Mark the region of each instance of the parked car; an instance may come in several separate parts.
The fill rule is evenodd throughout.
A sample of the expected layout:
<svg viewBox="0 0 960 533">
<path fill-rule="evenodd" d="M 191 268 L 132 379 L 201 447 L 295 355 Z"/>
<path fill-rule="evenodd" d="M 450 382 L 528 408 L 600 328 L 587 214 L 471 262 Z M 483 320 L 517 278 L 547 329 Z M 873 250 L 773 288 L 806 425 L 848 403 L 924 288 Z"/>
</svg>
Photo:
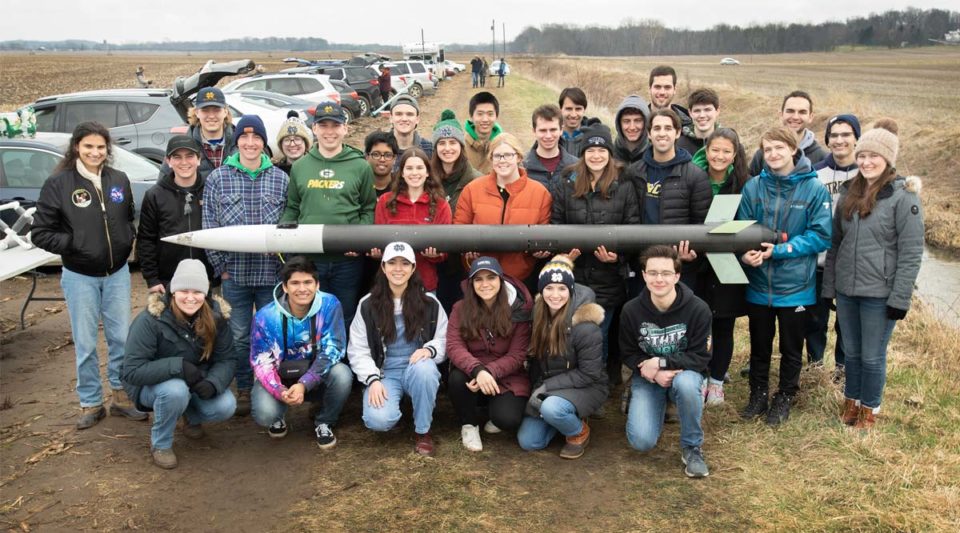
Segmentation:
<svg viewBox="0 0 960 533">
<path fill-rule="evenodd" d="M 726 57 L 722 59 L 721 58 L 720 65 L 740 65 L 739 61 L 733 58 L 729 57 Z"/>
<path fill-rule="evenodd" d="M 245 114 L 256 114 L 262 119 L 269 138 L 268 144 L 272 154 L 277 155 L 279 151 L 276 136 L 282 125 L 287 119 L 290 111 L 294 111 L 305 121 L 312 116 L 312 111 L 316 104 L 294 97 L 261 91 L 237 92 L 224 92 L 230 113 L 235 123 Z"/>
<path fill-rule="evenodd" d="M 209 62 L 196 73 L 188 77 L 178 77 L 171 88 L 119 89 L 88 91 L 44 97 L 31 104 L 36 111 L 37 131 L 71 133 L 77 124 L 86 121 L 97 121 L 108 127 L 115 144 L 157 162 L 162 162 L 169 136 L 186 133 L 188 112 L 192 104 L 190 98 L 201 88 L 215 85 L 225 77 L 241 74 L 254 70 L 255 64 L 248 59 L 224 63 Z"/>
<path fill-rule="evenodd" d="M 494 60 L 490 65 L 488 71 L 488 76 L 499 76 L 500 60 Z M 504 62 L 506 66 L 505 67 L 505 75 L 510 75 L 511 71 L 509 64 L 510 63 Z"/>
<path fill-rule="evenodd" d="M 256 90 L 273 92 L 291 96 L 295 96 L 314 103 L 329 101 L 340 102 L 340 93 L 330 82 L 329 76 L 302 72 L 282 72 L 278 73 L 261 74 L 232 81 L 223 88 L 224 92 L 230 92 Z"/>
<path fill-rule="evenodd" d="M 378 73 L 383 66 L 389 66 L 391 70 L 391 77 L 392 89 L 397 92 L 404 89 L 415 98 L 435 93 L 437 82 L 433 75 L 422 61 L 397 61 L 377 64 Z"/>
<path fill-rule="evenodd" d="M 448 71 L 452 71 L 456 73 L 464 72 L 466 70 L 466 66 L 463 64 L 455 62 L 451 60 L 445 60 L 444 63 Z"/>
<path fill-rule="evenodd" d="M 283 70 L 283 72 L 304 71 L 327 75 L 333 80 L 338 80 L 344 82 L 356 91 L 360 99 L 361 113 L 356 116 L 369 116 L 370 112 L 383 104 L 379 88 L 379 72 L 372 67 L 347 65 L 341 66 L 308 65 Z"/>
<path fill-rule="evenodd" d="M 356 90 L 355 90 L 345 82 L 337 80 L 331 80 L 331 83 L 340 91 L 341 105 L 345 114 L 345 118 L 348 123 L 363 115 L 362 110 L 361 98 Z"/>
</svg>

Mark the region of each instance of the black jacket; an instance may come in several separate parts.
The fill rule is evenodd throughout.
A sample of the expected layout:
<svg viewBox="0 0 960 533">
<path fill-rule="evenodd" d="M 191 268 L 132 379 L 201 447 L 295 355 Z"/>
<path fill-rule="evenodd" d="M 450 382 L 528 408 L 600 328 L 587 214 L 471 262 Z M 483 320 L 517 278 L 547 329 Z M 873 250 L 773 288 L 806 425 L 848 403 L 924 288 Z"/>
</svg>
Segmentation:
<svg viewBox="0 0 960 533">
<path fill-rule="evenodd" d="M 562 134 L 559 143 L 561 150 L 571 155 L 575 158 L 579 158 L 581 149 L 585 143 L 586 139 L 582 132 L 585 127 L 601 123 L 600 119 L 595 117 L 587 117 L 585 116 L 581 118 L 581 124 L 573 137 Z"/>
<path fill-rule="evenodd" d="M 660 224 L 703 224 L 712 201 L 712 191 L 707 174 L 692 162 L 688 162 L 672 167 L 668 176 L 663 180 L 660 194 L 659 213 Z M 641 221 L 643 218 L 643 212 L 647 190 L 647 166 L 645 160 L 641 159 L 626 168 L 622 178 L 632 183 L 636 191 Z"/>
<path fill-rule="evenodd" d="M 234 138 L 234 126 L 231 124 L 227 124 L 224 129 L 224 133 L 223 142 L 224 146 L 222 155 L 221 164 L 231 155 L 237 151 L 237 147 Z M 211 172 L 217 168 L 207 156 L 204 150 L 201 149 L 200 158 L 200 164 L 198 170 L 199 175 L 205 179 Z M 201 128 L 198 124 L 190 127 L 186 134 L 193 138 L 202 148 L 203 144 L 203 138 L 201 134 Z M 160 175 L 162 176 L 171 172 L 171 168 L 164 162 L 161 168 Z M 269 146 L 264 148 L 265 153 L 270 154 Z"/>
<path fill-rule="evenodd" d="M 125 266 L 132 249 L 135 233 L 133 222 L 135 210 L 130 183 L 125 173 L 104 165 L 101 175 L 102 192 L 98 191 L 92 182 L 80 175 L 76 168 L 59 171 L 46 180 L 41 190 L 32 228 L 32 240 L 38 247 L 61 256 L 64 267 L 79 274 L 101 277 L 112 274 Z"/>
<path fill-rule="evenodd" d="M 641 223 L 636 193 L 631 183 L 618 180 L 612 183 L 608 193 L 610 198 L 605 200 L 599 192 L 589 194 L 581 198 L 573 197 L 576 176 L 572 174 L 558 177 L 551 188 L 554 192 L 551 219 L 551 224 L 607 224 L 624 225 Z M 597 303 L 607 309 L 620 306 L 626 298 L 627 255 L 621 251 L 618 263 L 603 263 L 596 258 L 592 250 L 581 250 L 581 255 L 575 260 L 574 275 L 577 282 L 592 288 L 596 295 Z"/>
<path fill-rule="evenodd" d="M 161 238 L 180 233 L 202 229 L 202 200 L 205 178 L 199 177 L 194 185 L 188 189 L 183 189 L 175 184 L 172 172 L 161 177 L 159 181 L 145 193 L 142 203 L 136 243 L 137 255 L 143 277 L 149 287 L 159 284 L 168 285 L 180 261 L 189 258 L 201 260 L 207 268 L 208 278 L 213 281 L 214 273 L 203 250 L 185 246 L 162 242 Z"/>
</svg>

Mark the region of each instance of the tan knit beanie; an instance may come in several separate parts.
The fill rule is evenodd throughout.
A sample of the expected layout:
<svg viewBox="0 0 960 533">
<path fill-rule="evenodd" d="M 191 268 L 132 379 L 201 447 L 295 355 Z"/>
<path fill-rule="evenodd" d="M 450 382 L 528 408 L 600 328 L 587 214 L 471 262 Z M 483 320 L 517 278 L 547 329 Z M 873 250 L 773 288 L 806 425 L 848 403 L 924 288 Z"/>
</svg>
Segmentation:
<svg viewBox="0 0 960 533">
<path fill-rule="evenodd" d="M 885 122 L 878 121 L 875 127 L 863 134 L 856 145 L 855 152 L 855 156 L 862 152 L 873 152 L 878 154 L 884 158 L 891 167 L 896 167 L 896 162 L 899 149 L 899 140 L 896 134 L 898 127 L 896 123 L 891 119 L 884 119 Z"/>
</svg>

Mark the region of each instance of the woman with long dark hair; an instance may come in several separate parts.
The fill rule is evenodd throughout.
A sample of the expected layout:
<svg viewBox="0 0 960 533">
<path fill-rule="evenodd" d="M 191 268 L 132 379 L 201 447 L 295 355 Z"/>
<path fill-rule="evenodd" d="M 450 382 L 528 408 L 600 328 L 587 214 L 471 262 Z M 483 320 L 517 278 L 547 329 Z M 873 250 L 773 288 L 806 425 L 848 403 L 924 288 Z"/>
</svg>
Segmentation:
<svg viewBox="0 0 960 533">
<path fill-rule="evenodd" d="M 867 430 L 872 428 L 879 413 L 886 377 L 886 349 L 897 320 L 903 319 L 909 309 L 914 285 L 921 265 L 924 236 L 923 212 L 919 196 L 921 182 L 918 177 L 903 178 L 897 175 L 895 166 L 899 147 L 896 122 L 886 118 L 861 137 L 855 148 L 858 176 L 843 184 L 833 224 L 832 245 L 825 260 L 823 298 L 837 298 L 837 319 L 841 325 L 846 362 L 845 401 L 841 419 L 844 424 Z"/>
<path fill-rule="evenodd" d="M 391 430 L 401 418 L 400 401 L 405 394 L 411 397 L 416 436 L 415 452 L 421 455 L 434 455 L 434 445 L 430 431 L 440 377 L 438 366 L 445 359 L 447 327 L 447 316 L 436 298 L 426 291 L 417 270 L 416 258 L 411 245 L 401 242 L 392 242 L 383 249 L 381 269 L 377 274 L 371 292 L 362 298 L 350 328 L 347 352 L 351 368 L 360 382 L 366 386 L 363 402 L 363 421 L 369 429 L 382 432 Z"/>
<path fill-rule="evenodd" d="M 498 433 L 503 430 L 514 430 L 520 426 L 530 389 L 529 380 L 524 368 L 530 337 L 530 313 L 533 305 L 529 292 L 522 282 L 504 273 L 498 261 L 492 257 L 480 256 L 472 262 L 469 275 L 463 286 L 464 299 L 454 304 L 447 332 L 448 354 L 452 364 L 448 382 L 448 391 L 461 425 L 462 444 L 470 451 L 482 451 L 479 427 L 482 407 L 487 413 L 488 421 L 484 427 L 487 433 Z"/>
<path fill-rule="evenodd" d="M 154 463 L 161 468 L 169 469 L 177 467 L 177 459 L 172 449 L 174 429 L 181 416 L 185 417 L 184 436 L 195 439 L 205 436 L 201 423 L 227 420 L 233 416 L 237 403 L 229 387 L 235 372 L 232 333 L 228 323 L 230 306 L 217 296 L 209 296 L 209 282 L 205 265 L 197 259 L 185 259 L 179 263 L 170 283 L 168 294 L 151 293 L 145 310 L 138 315 L 131 326 L 122 367 L 123 383 L 130 396 L 142 409 L 155 412 L 151 436 L 151 450 Z"/>
</svg>

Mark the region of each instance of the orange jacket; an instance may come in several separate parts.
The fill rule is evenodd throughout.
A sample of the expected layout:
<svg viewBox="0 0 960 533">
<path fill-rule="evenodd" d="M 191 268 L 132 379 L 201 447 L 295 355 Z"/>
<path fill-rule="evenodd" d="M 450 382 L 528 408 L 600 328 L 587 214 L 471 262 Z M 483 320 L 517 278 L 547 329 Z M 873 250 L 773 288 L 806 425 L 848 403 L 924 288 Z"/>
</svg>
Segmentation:
<svg viewBox="0 0 960 533">
<path fill-rule="evenodd" d="M 519 169 L 520 178 L 505 187 L 509 196 L 505 203 L 497 184 L 496 177 L 493 173 L 482 176 L 472 181 L 465 186 L 458 201 L 454 217 L 454 224 L 512 224 L 516 225 L 539 224 L 549 224 L 552 204 L 552 197 L 546 188 L 538 182 L 528 178 L 525 169 Z M 506 273 L 520 280 L 527 278 L 531 273 L 537 260 L 525 252 L 516 253 L 495 253 L 483 254 L 497 258 Z"/>
</svg>

